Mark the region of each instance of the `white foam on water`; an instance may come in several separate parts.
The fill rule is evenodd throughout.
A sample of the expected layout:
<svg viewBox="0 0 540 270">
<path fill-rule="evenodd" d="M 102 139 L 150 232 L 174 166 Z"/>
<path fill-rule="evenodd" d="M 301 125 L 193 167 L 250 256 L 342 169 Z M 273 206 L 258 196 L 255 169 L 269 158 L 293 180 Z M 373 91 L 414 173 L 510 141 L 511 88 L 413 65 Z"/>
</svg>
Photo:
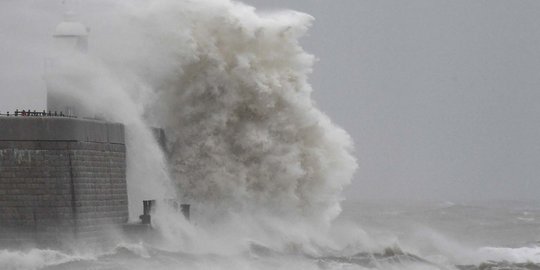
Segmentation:
<svg viewBox="0 0 540 270">
<path fill-rule="evenodd" d="M 515 263 L 540 263 L 540 247 L 535 246 L 531 247 L 521 247 L 517 248 L 501 247 L 484 247 L 479 249 L 476 258 L 480 261 L 498 261 L 496 262 L 505 261 Z"/>
<path fill-rule="evenodd" d="M 69 262 L 94 259 L 94 257 L 84 255 L 71 255 L 54 250 L 31 249 L 26 251 L 0 250 L 0 263 L 1 269 L 8 270 L 27 270 L 40 269 L 44 267 L 57 265 Z"/>
</svg>

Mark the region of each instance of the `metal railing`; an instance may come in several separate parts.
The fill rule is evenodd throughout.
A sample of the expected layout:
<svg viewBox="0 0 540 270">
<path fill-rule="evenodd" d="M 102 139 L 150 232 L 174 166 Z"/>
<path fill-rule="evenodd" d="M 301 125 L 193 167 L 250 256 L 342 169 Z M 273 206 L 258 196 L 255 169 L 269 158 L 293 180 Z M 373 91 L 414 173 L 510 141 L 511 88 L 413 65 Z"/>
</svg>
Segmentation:
<svg viewBox="0 0 540 270">
<path fill-rule="evenodd" d="M 61 111 L 48 111 L 44 110 L 40 112 L 35 110 L 31 111 L 32 110 L 18 110 L 18 109 L 13 112 L 8 111 L 4 113 L 3 114 L 0 110 L 0 116 L 9 117 L 62 117 L 73 118 L 77 118 L 77 117 L 73 115 L 65 114 Z"/>
</svg>

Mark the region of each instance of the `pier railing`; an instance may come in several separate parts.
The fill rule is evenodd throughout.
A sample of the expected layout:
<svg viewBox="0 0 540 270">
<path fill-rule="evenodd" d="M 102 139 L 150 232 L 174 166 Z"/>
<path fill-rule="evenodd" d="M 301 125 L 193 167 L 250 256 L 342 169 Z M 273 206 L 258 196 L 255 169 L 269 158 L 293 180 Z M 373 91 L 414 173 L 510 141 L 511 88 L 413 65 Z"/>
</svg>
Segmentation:
<svg viewBox="0 0 540 270">
<path fill-rule="evenodd" d="M 72 118 L 76 118 L 78 117 L 74 115 L 66 114 L 61 111 L 48 111 L 44 110 L 40 111 L 32 110 L 34 111 L 28 110 L 18 110 L 18 109 L 12 112 L 8 111 L 4 113 L 0 111 L 0 116 L 9 117 L 63 117 Z"/>
</svg>

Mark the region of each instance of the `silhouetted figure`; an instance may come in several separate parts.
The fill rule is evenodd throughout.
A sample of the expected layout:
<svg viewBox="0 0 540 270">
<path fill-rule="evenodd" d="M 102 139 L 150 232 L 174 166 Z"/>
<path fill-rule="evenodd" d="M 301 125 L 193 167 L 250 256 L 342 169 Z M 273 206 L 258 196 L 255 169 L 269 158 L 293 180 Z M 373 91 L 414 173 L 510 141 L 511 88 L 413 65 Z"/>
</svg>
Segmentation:
<svg viewBox="0 0 540 270">
<path fill-rule="evenodd" d="M 190 204 L 181 204 L 181 211 L 184 216 L 187 219 L 185 220 L 190 220 Z"/>
<path fill-rule="evenodd" d="M 151 214 L 150 216 L 153 207 L 155 204 L 155 200 L 144 200 L 143 203 L 143 215 L 140 215 L 141 223 L 144 224 L 151 224 Z"/>
</svg>

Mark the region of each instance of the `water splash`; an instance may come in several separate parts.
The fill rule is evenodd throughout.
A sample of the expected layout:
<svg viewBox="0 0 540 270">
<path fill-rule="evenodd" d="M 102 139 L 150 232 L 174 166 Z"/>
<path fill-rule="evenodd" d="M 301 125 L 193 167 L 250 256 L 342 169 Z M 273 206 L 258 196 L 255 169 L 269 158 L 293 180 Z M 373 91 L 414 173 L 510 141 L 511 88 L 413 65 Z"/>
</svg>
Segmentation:
<svg viewBox="0 0 540 270">
<path fill-rule="evenodd" d="M 166 207 L 159 207 L 153 218 L 154 226 L 163 234 L 160 250 L 195 254 L 218 254 L 242 259 L 254 244 L 293 254 L 320 254 L 321 250 L 337 246 L 328 236 L 331 222 L 340 212 L 341 190 L 349 183 L 357 163 L 351 154 L 353 147 L 349 135 L 330 121 L 317 107 L 311 96 L 312 89 L 308 81 L 315 58 L 303 50 L 298 41 L 311 25 L 313 18 L 306 14 L 289 11 L 259 14 L 252 7 L 229 0 L 178 1 L 166 0 L 115 3 L 111 10 L 96 17 L 85 17 L 85 22 L 92 26 L 89 55 L 73 54 L 64 59 L 57 59 L 45 77 L 49 90 L 68 96 L 89 116 L 97 115 L 111 121 L 125 123 L 126 129 L 128 191 L 131 221 L 140 214 L 140 202 L 144 199 L 159 199 L 175 198 L 193 204 L 194 220 L 191 224 Z M 152 136 L 151 127 L 164 127 L 167 138 L 167 151 L 163 151 Z"/>
<path fill-rule="evenodd" d="M 163 67 L 150 72 L 150 78 L 161 78 L 153 87 L 157 97 L 149 106 L 152 112 L 151 119 L 164 127 L 168 136 L 173 175 L 183 199 L 197 204 L 216 215 L 230 212 L 271 215 L 289 218 L 308 218 L 315 222 L 329 222 L 339 213 L 340 190 L 349 182 L 356 167 L 355 161 L 351 154 L 353 144 L 346 132 L 332 124 L 328 117 L 318 110 L 311 97 L 311 88 L 307 81 L 314 59 L 299 46 L 299 39 L 311 25 L 312 17 L 302 13 L 292 12 L 258 15 L 253 8 L 232 1 L 200 1 L 196 2 L 158 1 L 144 9 L 142 19 L 160 17 L 158 27 L 146 27 L 146 35 L 157 40 L 182 40 L 175 47 L 168 43 L 158 51 L 169 56 L 168 60 L 176 63 L 175 73 Z"/>
<path fill-rule="evenodd" d="M 290 225 L 326 228 L 340 211 L 341 190 L 349 183 L 356 168 L 351 139 L 345 131 L 333 124 L 328 117 L 317 108 L 311 97 L 312 88 L 307 81 L 315 58 L 303 50 L 298 41 L 311 25 L 313 17 L 302 13 L 287 11 L 261 15 L 252 7 L 229 0 L 183 1 L 158 0 L 132 3 L 129 7 L 117 6 L 118 12 L 107 26 L 109 33 L 122 33 L 124 38 L 112 37 L 91 42 L 98 47 L 88 59 L 73 61 L 62 72 L 63 79 L 55 87 L 78 97 L 89 108 L 126 124 L 128 128 L 128 149 L 129 153 L 128 180 L 131 195 L 134 189 L 155 190 L 157 185 L 166 187 L 150 195 L 157 199 L 175 194 L 167 195 L 165 160 L 148 132 L 148 126 L 164 127 L 168 139 L 170 180 L 182 201 L 192 203 L 200 218 L 200 224 L 227 221 L 248 226 L 242 230 L 258 234 L 262 231 L 280 232 L 295 231 Z"/>
</svg>

